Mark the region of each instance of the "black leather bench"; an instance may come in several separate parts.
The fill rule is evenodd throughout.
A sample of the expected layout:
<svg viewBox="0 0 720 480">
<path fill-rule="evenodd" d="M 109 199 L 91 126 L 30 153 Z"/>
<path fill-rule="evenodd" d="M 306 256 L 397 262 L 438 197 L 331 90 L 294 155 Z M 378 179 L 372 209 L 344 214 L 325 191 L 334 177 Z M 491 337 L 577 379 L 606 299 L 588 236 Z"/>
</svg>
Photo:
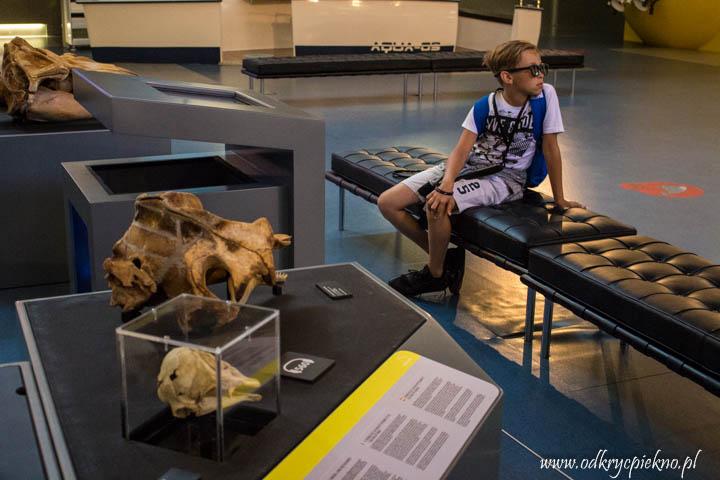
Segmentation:
<svg viewBox="0 0 720 480">
<path fill-rule="evenodd" d="M 527 273 L 529 250 L 534 247 L 565 242 L 573 242 L 636 234 L 635 229 L 610 218 L 581 208 L 574 208 L 561 212 L 557 210 L 552 198 L 529 189 L 522 200 L 493 207 L 476 207 L 453 217 L 453 243 L 508 270 L 520 275 Z M 326 173 L 326 178 L 340 187 L 339 230 L 344 229 L 344 194 L 346 190 L 373 203 L 377 203 L 377 197 L 384 191 L 402 180 L 395 172 L 421 171 L 447 159 L 447 155 L 423 147 L 390 147 L 382 149 L 366 149 L 332 154 L 331 170 Z M 530 329 L 534 317 L 535 291 L 528 288 L 527 321 Z"/>
<path fill-rule="evenodd" d="M 558 303 L 644 353 L 664 363 L 671 369 L 695 381 L 716 395 L 720 395 L 720 265 L 664 242 L 643 236 L 622 237 L 533 248 L 530 252 L 528 273 L 521 277 L 523 282 L 546 296 L 546 304 Z M 543 324 L 541 355 L 548 358 L 552 321 L 552 308 L 546 309 Z"/>
<path fill-rule="evenodd" d="M 558 303 L 645 354 L 654 358 L 720 396 L 720 266 L 675 246 L 647 237 L 635 235 L 635 229 L 610 218 L 584 209 L 556 210 L 550 197 L 529 189 L 522 200 L 493 207 L 476 207 L 453 217 L 453 242 L 471 252 L 519 275 L 528 288 L 525 331 L 525 341 L 532 341 L 536 290 L 546 297 L 542 328 L 541 357 L 548 358 L 554 303 Z M 400 181 L 396 172 L 420 171 L 445 160 L 447 155 L 425 148 L 411 147 L 390 148 L 334 153 L 326 178 L 340 187 L 340 230 L 344 222 L 344 195 L 345 189 L 375 204 L 380 193 Z"/>
<path fill-rule="evenodd" d="M 437 98 L 438 88 L 438 73 L 457 72 L 489 71 L 483 64 L 484 52 L 474 51 L 452 52 L 387 53 L 320 55 L 307 55 L 291 57 L 262 57 L 244 58 L 241 71 L 250 77 L 250 88 L 254 89 L 254 79 L 260 79 L 260 89 L 264 94 L 264 79 L 277 78 L 390 74 L 404 74 L 404 98 L 407 97 L 407 74 L 418 74 L 418 94 L 422 96 L 422 73 L 433 73 L 433 97 Z M 574 94 L 575 70 L 584 66 L 584 53 L 579 51 L 559 50 L 540 50 L 541 57 L 556 73 L 558 69 L 572 69 L 572 94 Z"/>
</svg>

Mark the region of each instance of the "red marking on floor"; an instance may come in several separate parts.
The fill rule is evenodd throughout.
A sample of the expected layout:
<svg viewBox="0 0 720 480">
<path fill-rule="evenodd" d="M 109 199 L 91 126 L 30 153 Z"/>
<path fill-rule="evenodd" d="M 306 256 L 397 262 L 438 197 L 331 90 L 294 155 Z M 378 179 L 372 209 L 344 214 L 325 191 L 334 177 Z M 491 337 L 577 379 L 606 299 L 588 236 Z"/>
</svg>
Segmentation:
<svg viewBox="0 0 720 480">
<path fill-rule="evenodd" d="M 686 198 L 704 196 L 704 190 L 697 186 L 686 184 L 670 182 L 645 182 L 643 183 L 624 183 L 620 184 L 621 188 L 628 190 L 633 190 L 650 196 L 654 196 L 672 198 Z"/>
</svg>

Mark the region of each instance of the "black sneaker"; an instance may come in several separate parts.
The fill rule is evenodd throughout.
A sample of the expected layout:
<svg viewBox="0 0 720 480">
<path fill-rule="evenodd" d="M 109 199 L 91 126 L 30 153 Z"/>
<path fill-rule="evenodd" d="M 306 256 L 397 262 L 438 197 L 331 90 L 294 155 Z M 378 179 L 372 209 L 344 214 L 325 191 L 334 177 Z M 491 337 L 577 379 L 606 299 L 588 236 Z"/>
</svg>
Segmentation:
<svg viewBox="0 0 720 480">
<path fill-rule="evenodd" d="M 408 273 L 395 278 L 388 282 L 391 287 L 406 296 L 414 296 L 425 293 L 436 292 L 445 290 L 448 286 L 448 282 L 445 275 L 438 278 L 433 277 L 429 270 L 427 264 L 421 271 L 412 270 Z"/>
<path fill-rule="evenodd" d="M 451 293 L 455 295 L 459 294 L 461 288 L 464 275 L 465 259 L 465 250 L 460 247 L 447 250 L 444 262 L 444 275 L 447 279 L 448 285 Z"/>
</svg>

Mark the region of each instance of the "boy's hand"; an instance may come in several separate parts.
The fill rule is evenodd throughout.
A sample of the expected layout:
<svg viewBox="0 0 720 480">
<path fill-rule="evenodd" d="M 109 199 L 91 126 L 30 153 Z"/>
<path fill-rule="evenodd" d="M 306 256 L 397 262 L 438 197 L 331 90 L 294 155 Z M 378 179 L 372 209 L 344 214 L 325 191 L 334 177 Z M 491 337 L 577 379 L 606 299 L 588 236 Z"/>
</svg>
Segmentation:
<svg viewBox="0 0 720 480">
<path fill-rule="evenodd" d="M 453 196 L 441 194 L 433 190 L 426 198 L 426 205 L 429 214 L 433 214 L 436 219 L 441 214 L 450 215 L 456 205 Z"/>
<path fill-rule="evenodd" d="M 584 208 L 586 207 L 578 202 L 561 199 L 562 200 L 556 200 L 555 202 L 557 206 L 558 207 L 563 210 L 566 210 L 570 208 Z"/>
</svg>

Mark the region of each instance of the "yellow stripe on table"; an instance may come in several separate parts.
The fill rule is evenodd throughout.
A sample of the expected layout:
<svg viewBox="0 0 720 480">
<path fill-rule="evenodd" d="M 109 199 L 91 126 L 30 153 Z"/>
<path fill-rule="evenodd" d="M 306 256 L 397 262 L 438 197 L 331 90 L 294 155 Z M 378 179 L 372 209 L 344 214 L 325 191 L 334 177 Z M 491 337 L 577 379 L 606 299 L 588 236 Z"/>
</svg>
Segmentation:
<svg viewBox="0 0 720 480">
<path fill-rule="evenodd" d="M 384 396 L 421 356 L 410 351 L 398 351 L 390 357 L 337 408 L 317 427 L 284 459 L 266 476 L 266 480 L 282 480 L 301 479 L 308 475 L 378 401 Z"/>
</svg>

